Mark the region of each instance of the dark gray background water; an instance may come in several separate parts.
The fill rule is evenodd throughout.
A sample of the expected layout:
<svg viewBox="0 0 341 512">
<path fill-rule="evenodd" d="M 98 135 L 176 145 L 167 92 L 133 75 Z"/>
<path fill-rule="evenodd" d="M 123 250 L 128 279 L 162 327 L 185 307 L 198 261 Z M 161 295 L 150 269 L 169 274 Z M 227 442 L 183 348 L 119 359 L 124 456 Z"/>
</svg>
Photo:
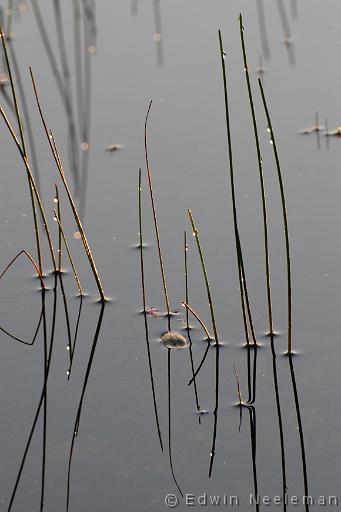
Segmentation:
<svg viewBox="0 0 341 512">
<path fill-rule="evenodd" d="M 191 231 L 185 211 L 191 207 L 203 241 L 221 338 L 228 343 L 221 351 L 221 392 L 216 455 L 212 478 L 208 479 L 213 424 L 214 388 L 214 349 L 210 353 L 198 381 L 199 401 L 211 413 L 198 420 L 192 389 L 187 386 L 190 370 L 188 351 L 172 353 L 173 458 L 176 475 L 184 492 L 238 495 L 241 500 L 240 510 L 249 510 L 247 499 L 253 488 L 249 421 L 246 409 L 240 434 L 234 367 L 236 363 L 244 396 L 246 392 L 246 359 L 240 310 L 228 175 L 222 84 L 217 32 L 221 27 L 227 56 L 240 231 L 245 254 L 248 280 L 257 334 L 265 347 L 259 351 L 257 374 L 257 475 L 260 494 L 275 496 L 281 493 L 280 451 L 269 341 L 264 337 L 267 321 L 259 184 L 239 38 L 238 13 L 243 12 L 250 69 L 256 70 L 263 52 L 259 16 L 260 1 L 186 0 L 96 2 L 97 52 L 91 59 L 92 79 L 90 156 L 84 223 L 107 294 L 115 299 L 107 305 L 87 391 L 72 469 L 70 511 L 165 510 L 164 498 L 169 492 L 179 495 L 171 478 L 167 450 L 161 455 L 155 426 L 143 321 L 138 250 L 137 184 L 138 168 L 143 166 L 145 234 L 149 247 L 145 252 L 148 305 L 164 309 L 148 196 L 143 149 L 143 124 L 148 102 L 153 99 L 149 128 L 149 148 L 169 290 L 173 309 L 180 310 L 184 291 L 183 268 L 183 230 Z M 300 356 L 294 359 L 306 451 L 310 495 L 338 495 L 340 468 L 340 322 L 341 248 L 338 231 L 341 214 L 340 141 L 321 137 L 319 149 L 314 134 L 305 137 L 298 132 L 313 123 L 316 110 L 332 129 L 340 123 L 339 105 L 341 37 L 339 28 L 341 7 L 337 0 L 283 0 L 290 27 L 290 49 L 288 55 L 278 1 L 263 0 L 270 57 L 262 60 L 266 71 L 263 78 L 277 136 L 285 183 L 292 248 L 293 282 L 293 343 Z M 69 382 L 65 379 L 68 361 L 66 329 L 62 301 L 58 300 L 56 340 L 49 383 L 46 494 L 45 511 L 61 511 L 65 506 L 68 452 L 84 374 L 100 310 L 94 300 L 97 292 L 79 241 L 71 242 L 84 287 L 91 292 L 84 304 L 73 373 Z M 1 397 L 0 446 L 0 509 L 6 511 L 43 382 L 42 336 L 33 348 L 24 347 L 1 335 L 0 380 Z M 55 132 L 68 170 L 67 121 L 29 2 L 28 10 L 13 20 L 13 44 L 21 69 L 33 126 L 44 202 L 52 224 L 54 185 L 59 179 L 40 126 L 27 68 L 32 65 L 50 126 Z M 34 237 L 26 177 L 12 141 L 1 126 L 0 257 L 1 268 L 23 247 L 34 253 Z M 261 136 L 269 212 L 275 327 L 283 333 L 275 341 L 280 355 L 286 348 L 286 317 L 285 258 L 278 188 L 256 81 L 257 73 L 251 73 Z M 1 326 L 29 340 L 39 317 L 40 299 L 31 267 L 23 260 L 0 284 Z M 279 385 L 284 425 L 288 488 L 289 495 L 303 496 L 302 462 L 288 359 L 278 356 Z M 40 497 L 41 423 L 40 419 L 12 510 L 38 510 Z M 167 327 L 165 320 L 149 317 L 151 347 L 161 426 L 167 446 L 167 352 L 157 340 Z M 209 312 L 194 240 L 190 239 L 190 301 L 209 324 Z M 72 2 L 62 1 L 61 5 L 75 104 L 76 104 Z M 56 57 L 60 63 L 52 1 L 39 3 Z M 73 329 L 78 306 L 71 274 L 66 276 Z M 197 364 L 205 347 L 200 329 L 193 331 L 194 357 Z M 65 225 L 71 238 L 75 228 L 63 194 Z M 104 149 L 111 143 L 125 146 L 111 154 Z M 172 327 L 184 327 L 177 316 Z M 162 44 L 152 39 L 160 31 Z M 272 504 L 267 510 L 282 509 Z"/>
</svg>

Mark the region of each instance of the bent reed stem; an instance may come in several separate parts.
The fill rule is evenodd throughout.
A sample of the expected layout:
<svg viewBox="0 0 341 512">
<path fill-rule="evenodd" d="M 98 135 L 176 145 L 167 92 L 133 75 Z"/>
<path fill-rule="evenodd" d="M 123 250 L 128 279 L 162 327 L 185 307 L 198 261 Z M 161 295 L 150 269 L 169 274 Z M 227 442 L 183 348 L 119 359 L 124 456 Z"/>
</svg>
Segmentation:
<svg viewBox="0 0 341 512">
<path fill-rule="evenodd" d="M 286 255 L 287 279 L 287 292 L 288 324 L 288 354 L 292 355 L 292 288 L 291 267 L 290 248 L 289 233 L 287 213 L 285 195 L 280 162 L 274 133 L 270 115 L 268 108 L 263 86 L 260 80 L 258 80 L 265 113 L 268 125 L 268 131 L 270 135 L 270 142 L 273 148 L 280 191 L 282 211 L 285 237 Z"/>
<path fill-rule="evenodd" d="M 149 116 L 150 111 L 152 104 L 152 100 L 151 100 L 146 114 L 144 132 L 145 159 L 147 171 L 151 203 L 153 216 L 155 233 L 157 245 L 159 260 L 161 274 L 162 278 L 164 293 L 165 304 L 167 312 L 168 320 L 168 330 L 171 331 L 170 316 L 170 306 L 167 285 L 162 254 L 160 238 L 156 210 L 153 188 L 152 182 L 152 178 L 148 155 L 147 134 L 147 127 Z"/>
<path fill-rule="evenodd" d="M 45 133 L 51 150 L 58 170 L 68 197 L 69 201 L 78 229 L 80 233 L 83 245 L 97 285 L 101 300 L 101 302 L 105 302 L 106 299 L 100 277 L 98 273 L 94 259 L 81 221 L 67 181 L 61 161 L 53 132 L 49 132 L 41 106 L 33 73 L 30 66 L 30 72 L 35 96 L 39 112 Z"/>
<path fill-rule="evenodd" d="M 264 180 L 262 155 L 261 154 L 257 123 L 250 80 L 244 36 L 244 29 L 242 17 L 241 13 L 239 17 L 240 30 L 240 34 L 243 57 L 245 75 L 252 120 L 257 156 L 260 185 L 261 191 L 262 210 L 263 218 L 264 250 L 265 260 L 266 287 L 267 291 L 268 314 L 269 328 L 269 335 L 272 336 L 274 332 L 273 327 L 273 322 L 272 303 L 271 292 L 270 269 L 269 242 L 268 232 L 267 213 L 266 196 Z"/>
<path fill-rule="evenodd" d="M 61 223 L 60 216 L 59 218 L 60 213 L 55 210 L 54 211 L 54 217 L 59 227 L 59 231 L 64 242 L 65 246 L 69 259 L 73 272 L 77 287 L 79 291 L 80 296 L 84 296 L 84 294 L 76 268 L 74 263 L 69 245 L 63 228 Z"/>
<path fill-rule="evenodd" d="M 223 47 L 221 32 L 219 29 L 218 33 L 223 82 L 225 109 L 226 130 L 229 162 L 229 169 L 231 188 L 231 192 L 233 216 L 234 230 L 238 271 L 238 276 L 240 289 L 244 289 L 246 307 L 249 323 L 254 345 L 257 346 L 257 342 L 252 317 L 248 292 L 242 251 L 239 234 L 237 215 L 236 198 L 234 180 L 233 155 L 229 110 L 228 93 L 226 66 L 225 64 L 226 54 Z M 242 311 L 243 309 L 242 298 L 241 296 Z M 248 341 L 248 335 L 246 335 L 247 343 Z"/>
<path fill-rule="evenodd" d="M 0 25 L 0 37 L 2 41 L 6 64 L 8 71 L 10 84 L 14 103 L 16 116 L 20 134 L 21 144 L 22 145 L 18 144 L 24 157 L 28 160 L 24 134 L 20 110 L 13 78 L 12 71 L 9 59 L 6 42 L 5 40 L 6 38 Z M 41 246 L 40 241 L 38 221 L 35 201 L 34 194 L 35 194 L 34 187 L 32 181 L 32 176 L 30 172 L 27 172 L 28 185 L 29 185 L 31 203 L 33 216 L 38 259 L 39 267 L 41 274 L 43 273 L 43 267 Z"/>
</svg>

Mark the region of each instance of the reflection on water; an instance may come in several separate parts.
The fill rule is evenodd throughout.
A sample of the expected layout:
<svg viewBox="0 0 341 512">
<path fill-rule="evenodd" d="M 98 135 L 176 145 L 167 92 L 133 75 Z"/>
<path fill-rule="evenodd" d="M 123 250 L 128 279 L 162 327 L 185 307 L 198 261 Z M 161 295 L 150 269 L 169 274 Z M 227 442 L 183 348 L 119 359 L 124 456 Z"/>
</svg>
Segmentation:
<svg viewBox="0 0 341 512">
<path fill-rule="evenodd" d="M 257 0 L 257 9 L 259 29 L 259 33 L 261 41 L 262 47 L 262 54 L 265 59 L 269 59 L 271 55 L 270 53 L 270 49 L 267 31 L 267 26 L 266 22 L 264 5 L 263 0 Z"/>
<path fill-rule="evenodd" d="M 244 499 L 248 494 L 279 496 L 281 503 L 267 509 L 289 511 L 286 496 L 335 493 L 339 466 L 335 433 L 338 427 L 338 323 L 340 246 L 338 241 L 340 177 L 335 168 L 340 132 L 335 106 L 335 92 L 329 82 L 335 67 L 337 28 L 331 19 L 330 39 L 333 65 L 312 55 L 319 50 L 309 32 L 320 33 L 323 8 L 314 1 L 281 0 L 271 3 L 259 0 L 255 4 L 198 1 L 168 2 L 157 0 L 103 3 L 92 0 L 3 1 L 0 13 L 21 113 L 29 163 L 49 221 L 56 272 L 50 273 L 48 257 L 37 262 L 23 252 L 0 278 L 0 332 L 2 339 L 0 384 L 3 388 L 1 438 L 3 510 L 128 510 L 163 510 L 165 494 L 175 493 L 181 510 L 187 510 L 183 497 L 188 493 L 220 495 L 228 489 L 239 498 L 241 511 L 267 508 Z M 261 166 L 268 196 L 271 284 L 274 325 L 286 333 L 285 271 L 279 196 L 255 74 L 243 73 L 237 16 L 242 7 L 246 12 L 250 67 L 265 79 L 276 121 L 291 229 L 296 343 L 306 349 L 301 358 L 282 357 L 286 336 L 260 336 L 268 324 L 261 198 L 257 172 Z M 113 304 L 93 304 L 92 282 L 88 243 L 71 214 L 70 205 L 58 190 L 42 138 L 26 68 L 31 64 L 52 126 L 56 126 L 78 211 L 94 246 L 105 289 L 119 297 Z M 2 172 L 0 232 L 1 267 L 25 246 L 30 251 L 34 238 L 18 161 L 2 131 Z M 145 169 L 139 172 L 138 195 L 136 173 L 143 160 L 143 113 L 151 96 L 155 104 L 149 137 L 158 230 L 155 244 L 146 243 L 155 236 Z M 0 67 L 0 99 L 13 128 L 12 139 L 20 136 L 16 102 L 10 88 L 6 62 L 2 51 Z M 244 75 L 252 86 L 262 152 L 256 155 Z M 166 349 L 159 340 L 166 330 L 185 338 L 186 351 Z M 325 103 L 322 115 L 299 136 L 297 131 L 311 115 L 323 92 Z M 202 237 L 192 225 L 194 236 L 184 233 L 186 208 L 193 205 Z M 218 53 L 216 31 L 221 25 L 229 51 Z M 233 366 L 238 365 L 239 405 L 233 408 L 235 389 Z M 324 64 L 311 82 L 306 71 L 316 61 Z M 226 196 L 226 111 L 230 185 Z M 220 64 L 229 71 L 224 104 Z M 38 279 L 20 273 L 28 258 Z M 168 284 L 160 282 L 160 259 L 167 269 Z M 170 313 L 168 294 L 175 309 L 183 303 L 182 315 Z M 339 4 L 332 1 L 333 18 L 341 15 Z M 49 136 L 54 158 L 59 162 L 53 135 Z M 166 315 L 162 314 L 163 284 L 166 289 Z M 300 503 L 296 510 L 313 510 L 309 503 Z M 138 231 L 138 251 L 129 251 Z M 233 417 L 237 409 L 241 422 L 239 431 Z M 164 54 L 164 27 L 170 53 Z M 326 333 L 322 351 L 320 328 Z M 293 34 L 300 42 L 300 48 L 293 45 Z"/>
<path fill-rule="evenodd" d="M 161 15 L 161 0 L 153 0 L 154 12 L 155 28 L 154 39 L 156 48 L 157 62 L 159 66 L 163 66 L 163 35 Z"/>
<path fill-rule="evenodd" d="M 57 87 L 64 106 L 68 132 L 68 142 L 69 164 L 73 179 L 75 197 L 79 202 L 80 218 L 84 218 L 85 210 L 89 160 L 90 139 L 91 101 L 91 83 L 92 79 L 91 64 L 92 57 L 96 52 L 96 26 L 95 7 L 93 2 L 74 0 L 73 5 L 74 33 L 75 77 L 76 88 L 75 92 L 78 115 L 76 116 L 73 99 L 72 82 L 73 81 L 69 62 L 69 49 L 70 43 L 66 41 L 64 31 L 63 14 L 59 0 L 53 2 L 55 23 L 60 61 L 60 66 L 49 36 L 51 30 L 50 19 L 47 25 L 42 14 L 38 0 L 32 0 L 32 8 L 51 70 L 55 78 Z"/>
</svg>

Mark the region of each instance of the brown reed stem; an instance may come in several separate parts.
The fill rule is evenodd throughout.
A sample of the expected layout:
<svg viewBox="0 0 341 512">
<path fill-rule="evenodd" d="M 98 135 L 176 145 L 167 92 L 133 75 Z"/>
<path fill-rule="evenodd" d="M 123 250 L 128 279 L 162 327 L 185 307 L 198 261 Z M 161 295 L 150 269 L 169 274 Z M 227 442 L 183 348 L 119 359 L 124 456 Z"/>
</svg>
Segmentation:
<svg viewBox="0 0 341 512">
<path fill-rule="evenodd" d="M 46 136 L 61 178 L 66 192 L 80 233 L 84 248 L 98 288 L 102 302 L 105 302 L 106 300 L 102 285 L 90 247 L 75 204 L 66 179 L 64 170 L 61 161 L 56 143 L 55 138 L 52 132 L 49 132 L 41 106 L 33 73 L 30 67 L 30 72 L 35 96 L 39 112 Z"/>
<path fill-rule="evenodd" d="M 182 303 L 186 308 L 186 310 L 191 312 L 194 317 L 195 317 L 202 327 L 208 339 L 211 340 L 213 339 L 208 330 L 204 322 L 203 321 L 192 307 L 183 300 L 182 299 Z"/>
<path fill-rule="evenodd" d="M 55 215 L 56 221 L 60 224 L 59 228 L 58 239 L 58 271 L 61 272 L 62 270 L 62 238 L 61 215 L 60 199 L 59 194 L 59 190 L 57 184 L 55 184 L 55 201 L 57 204 L 57 214 L 59 215 Z"/>
<path fill-rule="evenodd" d="M 54 217 L 59 227 L 59 231 L 64 242 L 65 246 L 73 272 L 80 296 L 84 296 L 83 290 L 81 286 L 80 280 L 74 263 L 71 252 L 63 227 L 61 223 L 61 220 L 59 216 L 60 212 L 55 211 L 54 209 Z"/>
<path fill-rule="evenodd" d="M 19 143 L 19 146 L 23 155 L 28 160 L 24 134 L 20 110 L 13 78 L 12 71 L 9 59 L 6 42 L 5 40 L 6 38 L 0 25 L 0 37 L 2 41 L 3 48 L 6 62 L 15 109 L 20 135 L 21 143 L 21 147 Z M 35 201 L 34 194 L 34 189 L 30 175 L 30 173 L 27 173 L 28 182 L 30 193 L 34 225 L 38 259 L 39 267 L 41 274 L 43 271 L 42 254 L 39 233 L 38 221 Z"/>
<path fill-rule="evenodd" d="M 24 250 L 21 250 L 10 262 L 5 268 L 0 275 L 0 281 L 9 269 L 14 263 L 22 254 L 27 257 L 34 267 L 37 272 L 39 278 L 41 283 L 42 289 L 45 290 L 46 288 L 45 286 L 43 277 L 37 264 L 33 258 L 28 251 Z"/>
<path fill-rule="evenodd" d="M 149 187 L 153 216 L 155 232 L 156 237 L 159 260 L 164 292 L 165 304 L 167 312 L 168 320 L 168 330 L 171 331 L 170 318 L 170 309 L 166 278 L 165 273 L 162 254 L 161 247 L 158 224 L 153 189 L 151 171 L 149 163 L 148 153 L 147 138 L 147 127 L 150 110 L 152 105 L 152 101 L 150 101 L 145 120 L 144 136 L 145 156 Z"/>
<path fill-rule="evenodd" d="M 43 205 L 30 168 L 29 162 L 22 149 L 13 128 L 4 111 L 0 105 L 0 112 L 15 143 L 17 147 L 24 164 L 28 177 L 30 185 L 30 189 L 32 187 L 34 194 L 36 198 L 43 221 L 43 226 L 45 231 L 49 246 L 52 261 L 55 272 L 57 269 L 53 245 Z M 36 223 L 37 228 L 38 230 L 38 226 Z"/>
</svg>

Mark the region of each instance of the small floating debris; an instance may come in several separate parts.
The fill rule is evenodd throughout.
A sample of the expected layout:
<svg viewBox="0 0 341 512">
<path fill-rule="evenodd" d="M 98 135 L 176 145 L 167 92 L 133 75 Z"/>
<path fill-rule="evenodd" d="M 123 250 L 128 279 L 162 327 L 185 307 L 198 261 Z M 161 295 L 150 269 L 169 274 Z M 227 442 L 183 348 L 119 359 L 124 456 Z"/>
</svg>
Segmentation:
<svg viewBox="0 0 341 512">
<path fill-rule="evenodd" d="M 111 144 L 105 147 L 106 151 L 110 152 L 114 152 L 122 149 L 125 147 L 121 144 Z"/>
<path fill-rule="evenodd" d="M 160 318 L 160 312 L 157 311 L 156 308 L 148 307 L 145 308 L 145 313 L 148 315 L 152 316 L 156 318 Z"/>
<path fill-rule="evenodd" d="M 179 349 L 186 348 L 189 344 L 188 340 L 182 335 L 174 331 L 170 331 L 165 333 L 161 336 L 161 340 L 164 346 L 169 349 Z"/>
</svg>

